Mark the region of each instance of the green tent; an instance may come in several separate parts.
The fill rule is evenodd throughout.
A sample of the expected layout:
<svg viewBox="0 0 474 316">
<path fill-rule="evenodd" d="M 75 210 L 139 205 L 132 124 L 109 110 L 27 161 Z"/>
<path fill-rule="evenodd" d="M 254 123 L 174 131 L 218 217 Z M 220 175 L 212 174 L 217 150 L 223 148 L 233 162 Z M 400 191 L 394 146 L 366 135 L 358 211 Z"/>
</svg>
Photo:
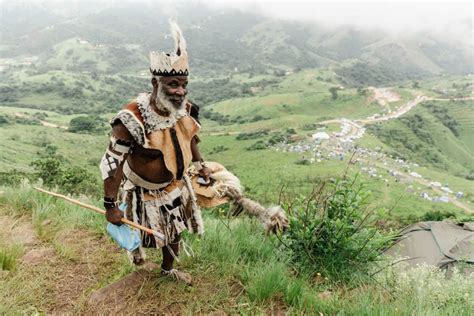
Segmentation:
<svg viewBox="0 0 474 316">
<path fill-rule="evenodd" d="M 461 269 L 465 272 L 474 272 L 474 222 L 458 224 L 446 220 L 441 222 L 435 221 L 419 222 L 408 227 L 401 232 L 401 236 L 396 244 L 385 252 L 392 257 L 402 257 L 407 259 L 407 263 L 412 267 L 422 263 L 432 265 L 448 271 L 453 267 L 462 264 Z"/>
</svg>

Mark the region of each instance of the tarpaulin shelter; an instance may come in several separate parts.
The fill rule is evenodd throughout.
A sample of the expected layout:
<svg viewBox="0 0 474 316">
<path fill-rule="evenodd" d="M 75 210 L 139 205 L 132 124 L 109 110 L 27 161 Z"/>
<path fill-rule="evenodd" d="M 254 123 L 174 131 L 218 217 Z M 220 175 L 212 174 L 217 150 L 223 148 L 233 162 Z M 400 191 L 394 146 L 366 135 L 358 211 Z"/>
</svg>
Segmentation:
<svg viewBox="0 0 474 316">
<path fill-rule="evenodd" d="M 466 272 L 474 272 L 474 222 L 459 224 L 447 221 L 432 221 L 420 222 L 412 225 L 403 230 L 397 243 L 385 252 L 392 257 L 400 257 L 407 258 L 406 262 L 412 267 L 422 263 L 432 265 L 449 271 L 452 267 L 462 265 L 460 268 Z"/>
</svg>

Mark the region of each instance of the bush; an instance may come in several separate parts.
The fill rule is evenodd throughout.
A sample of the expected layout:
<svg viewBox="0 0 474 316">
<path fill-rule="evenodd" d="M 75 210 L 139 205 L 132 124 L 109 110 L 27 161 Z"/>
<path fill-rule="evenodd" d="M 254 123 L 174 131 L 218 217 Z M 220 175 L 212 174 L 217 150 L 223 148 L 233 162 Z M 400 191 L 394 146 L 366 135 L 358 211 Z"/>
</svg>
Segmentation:
<svg viewBox="0 0 474 316">
<path fill-rule="evenodd" d="M 310 160 L 309 160 L 306 158 L 302 158 L 298 160 L 294 163 L 296 164 L 301 165 L 309 165 L 311 164 Z"/>
<path fill-rule="evenodd" d="M 316 130 L 317 128 L 321 128 L 326 126 L 321 124 L 315 123 L 308 123 L 301 126 L 301 128 L 302 130 L 307 131 Z"/>
<path fill-rule="evenodd" d="M 452 218 L 450 219 L 456 218 L 456 214 L 454 212 L 448 211 L 428 211 L 430 212 L 426 212 L 423 216 L 421 216 L 420 220 L 425 221 L 443 221 L 441 220 Z"/>
<path fill-rule="evenodd" d="M 89 134 L 99 133 L 104 130 L 105 126 L 104 121 L 100 117 L 96 116 L 80 116 L 71 120 L 69 126 L 68 131 L 74 133 L 91 133 Z"/>
<path fill-rule="evenodd" d="M 224 145 L 221 145 L 213 147 L 211 151 L 210 150 L 209 154 L 214 154 L 222 152 L 229 150 L 229 147 L 223 146 Z"/>
<path fill-rule="evenodd" d="M 255 143 L 248 147 L 246 147 L 246 150 L 250 151 L 257 150 L 262 150 L 267 148 L 267 145 L 264 141 L 260 140 L 256 142 Z"/>
<path fill-rule="evenodd" d="M 1 114 L 0 117 L 0 126 L 4 125 L 8 125 L 11 124 L 12 118 L 5 114 Z"/>
<path fill-rule="evenodd" d="M 4 172 L 0 172 L 0 185 L 15 186 L 19 185 L 23 179 L 31 179 L 31 174 L 15 169 L 12 169 L 12 170 Z"/>
<path fill-rule="evenodd" d="M 351 180 L 338 180 L 331 184 L 323 183 L 318 194 L 314 194 L 308 198 L 300 197 L 286 204 L 287 211 L 290 219 L 290 228 L 281 241 L 290 253 L 291 259 L 297 269 L 312 274 L 321 273 L 332 281 L 339 282 L 339 281 L 351 283 L 367 279 L 372 265 L 380 259 L 381 251 L 391 243 L 395 236 L 391 235 L 383 236 L 375 227 L 375 218 L 372 212 L 366 212 L 368 192 L 364 190 L 364 186 L 355 179 Z"/>
<path fill-rule="evenodd" d="M 31 178 L 41 179 L 46 187 L 50 188 L 58 186 L 60 191 L 67 193 L 97 194 L 98 184 L 95 177 L 92 175 L 84 168 L 77 166 L 68 165 L 64 158 L 56 153 L 58 147 L 52 146 L 47 146 L 44 152 L 39 154 L 39 158 L 32 162 L 32 165 L 35 171 Z"/>
<path fill-rule="evenodd" d="M 328 89 L 331 94 L 331 96 L 332 100 L 336 100 L 338 97 L 337 91 L 339 90 L 338 87 L 332 87 Z"/>
<path fill-rule="evenodd" d="M 240 133 L 236 136 L 236 140 L 242 140 L 255 139 L 268 135 L 269 130 L 267 129 L 263 129 L 252 132 L 244 133 Z"/>
</svg>

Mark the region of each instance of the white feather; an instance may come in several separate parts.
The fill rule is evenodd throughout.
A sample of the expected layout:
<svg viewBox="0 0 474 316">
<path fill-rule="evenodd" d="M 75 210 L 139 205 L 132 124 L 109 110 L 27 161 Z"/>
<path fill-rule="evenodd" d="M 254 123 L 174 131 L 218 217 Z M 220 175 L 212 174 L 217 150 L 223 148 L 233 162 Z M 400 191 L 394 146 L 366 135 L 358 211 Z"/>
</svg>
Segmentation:
<svg viewBox="0 0 474 316">
<path fill-rule="evenodd" d="M 185 53 L 187 51 L 186 42 L 179 26 L 176 21 L 170 20 L 169 23 L 170 23 L 171 31 L 173 38 L 175 42 L 175 52 L 177 52 L 179 47 L 179 49 L 181 54 Z"/>
</svg>

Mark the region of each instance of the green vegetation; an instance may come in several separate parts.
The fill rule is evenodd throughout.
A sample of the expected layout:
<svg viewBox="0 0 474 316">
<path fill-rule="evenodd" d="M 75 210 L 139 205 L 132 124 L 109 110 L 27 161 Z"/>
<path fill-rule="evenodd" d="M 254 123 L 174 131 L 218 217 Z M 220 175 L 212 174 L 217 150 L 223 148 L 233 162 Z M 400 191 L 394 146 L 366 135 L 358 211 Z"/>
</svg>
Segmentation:
<svg viewBox="0 0 474 316">
<path fill-rule="evenodd" d="M 342 65 L 336 69 L 336 72 L 341 78 L 342 83 L 350 87 L 371 86 L 377 86 L 391 84 L 410 78 L 419 78 L 426 74 L 418 68 L 414 68 L 406 67 L 405 69 L 389 62 L 387 63 L 374 63 L 362 61 L 358 61 L 346 65 Z"/>
<path fill-rule="evenodd" d="M 368 130 L 378 137 L 389 147 L 393 154 L 405 159 L 444 170 L 454 175 L 463 175 L 467 178 L 472 172 L 472 167 L 474 148 L 470 138 L 474 130 L 473 120 L 474 114 L 471 101 L 434 102 L 430 101 L 398 119 L 386 123 L 382 125 L 371 125 Z"/>
<path fill-rule="evenodd" d="M 344 315 L 381 313 L 392 315 L 426 312 L 436 315 L 448 314 L 467 315 L 472 308 L 474 285 L 472 281 L 456 272 L 448 281 L 441 272 L 425 267 L 410 271 L 404 269 L 402 264 L 387 268 L 374 275 L 378 282 L 365 282 L 354 287 L 348 287 L 322 272 L 313 277 L 295 272 L 295 266 L 285 250 L 280 252 L 280 241 L 265 235 L 255 220 L 243 217 L 228 221 L 223 209 L 204 213 L 206 234 L 200 239 L 191 234 L 185 238 L 194 251 L 195 257 L 182 256 L 178 267 L 192 273 L 197 280 L 198 292 L 159 279 L 145 283 L 141 289 L 139 297 L 132 297 L 126 303 L 137 312 L 149 311 L 152 305 L 154 311 L 165 311 L 168 307 L 163 301 L 169 302 L 178 296 L 187 301 L 180 311 L 194 313 L 207 313 L 217 310 L 233 313 L 262 313 L 280 310 L 293 314 L 315 314 L 319 312 Z M 10 273 L 0 278 L 0 286 L 8 296 L 0 295 L 0 310 L 5 313 L 20 312 L 34 309 L 39 312 L 50 312 L 57 308 L 54 302 L 57 297 L 64 299 L 65 292 L 55 290 L 58 281 L 67 277 L 79 291 L 76 296 L 90 295 L 91 291 L 112 282 L 134 270 L 127 260 L 124 252 L 117 253 L 111 239 L 105 236 L 105 220 L 98 214 L 35 191 L 28 184 L 16 188 L 2 187 L 4 194 L 0 195 L 1 214 L 11 216 L 31 216 L 37 233 L 44 243 L 56 247 L 57 256 L 51 259 L 56 264 L 39 266 L 34 268 L 19 266 Z M 85 265 L 94 272 L 94 278 L 84 279 L 70 276 L 77 271 L 82 271 Z M 84 300 L 78 300 L 69 310 L 79 312 L 92 311 Z M 151 260 L 159 262 L 160 256 L 158 251 L 147 251 Z M 99 200 L 82 197 L 82 201 L 99 207 Z M 345 198 L 336 199 L 340 202 L 352 200 L 354 191 Z M 345 223 L 351 231 L 358 227 Z M 46 227 L 42 223 L 47 219 L 51 221 Z M 157 288 L 163 295 L 156 297 Z M 344 244 L 349 250 L 354 245 Z M 72 234 L 74 239 L 65 237 Z"/>
<path fill-rule="evenodd" d="M 179 12 L 181 24 L 192 49 L 189 98 L 201 106 L 202 133 L 200 147 L 206 160 L 220 162 L 239 177 L 247 195 L 265 204 L 273 204 L 283 196 L 291 219 L 291 230 L 280 236 L 265 236 L 256 221 L 243 216 L 229 221 L 225 207 L 204 211 L 206 233 L 202 238 L 184 236 L 196 254 L 194 258 L 184 257 L 178 266 L 197 276 L 197 288 L 184 288 L 158 278 L 143 285 L 138 295 L 127 299 L 128 308 L 139 314 L 208 314 L 216 311 L 231 314 L 287 314 L 391 315 L 436 314 L 467 315 L 474 307 L 474 283 L 456 272 L 447 281 L 441 272 L 425 267 L 407 272 L 402 265 L 377 270 L 380 250 L 391 240 L 393 230 L 419 220 L 472 220 L 472 215 L 465 212 L 474 204 L 473 157 L 474 112 L 472 100 L 453 100 L 472 97 L 472 64 L 465 48 L 424 35 L 396 40 L 344 27 L 328 32 L 311 25 L 276 20 L 237 11 L 215 12 L 196 3 Z M 0 215 L 16 221 L 31 219 L 41 244 L 55 249 L 51 264 L 30 268 L 18 261 L 23 249 L 8 238 L 9 227 L 0 227 L 0 314 L 61 314 L 66 310 L 53 302 L 74 302 L 66 311 L 75 314 L 97 314 L 84 301 L 92 292 L 135 270 L 106 235 L 104 217 L 34 191 L 28 182 L 77 196 L 81 200 L 100 207 L 101 186 L 98 165 L 108 140 L 106 123 L 117 110 L 151 85 L 145 56 L 150 49 L 167 50 L 164 10 L 151 4 L 148 11 L 126 6 L 104 8 L 99 3 L 93 12 L 72 19 L 31 5 L 27 10 L 11 9 L 2 21 L 3 33 L 0 93 Z M 336 158 L 313 159 L 310 152 L 277 147 L 282 143 L 300 146 L 325 121 L 342 118 L 359 119 L 392 111 L 420 94 L 449 100 L 424 102 L 398 119 L 370 126 L 364 137 L 353 142 L 358 146 L 393 156 L 385 162 L 363 157 L 354 165 Z M 425 184 L 436 180 L 463 194 L 461 208 L 452 203 L 437 203 L 420 198 L 421 191 L 435 197 L 440 191 Z M 382 107 L 374 100 L 369 86 L 386 87 L 391 84 L 402 99 Z M 423 174 L 422 182 L 403 183 L 389 174 L 392 169 Z M 375 178 L 365 172 L 358 175 L 365 188 L 347 180 L 333 181 L 343 174 L 349 179 L 371 166 L 378 168 Z M 339 123 L 328 123 L 326 132 L 340 131 Z M 407 167 L 394 164 L 396 156 L 411 162 Z M 149 250 L 150 259 L 158 263 L 161 255 Z M 178 296 L 186 304 L 174 304 Z M 100 313 L 116 313 L 115 307 Z M 67 289 L 57 285 L 67 282 Z"/>
<path fill-rule="evenodd" d="M 314 276 L 318 273 L 328 276 L 334 281 L 338 281 L 347 284 L 356 284 L 363 281 L 367 282 L 374 264 L 379 261 L 382 251 L 390 245 L 395 236 L 381 234 L 374 225 L 376 217 L 365 209 L 367 202 L 367 193 L 361 184 L 355 178 L 337 180 L 335 184 L 324 183 L 308 197 L 300 196 L 296 199 L 287 203 L 290 217 L 290 228 L 284 236 L 282 244 L 290 250 L 292 261 L 300 270 Z"/>
<path fill-rule="evenodd" d="M 51 146 L 47 146 L 44 151 L 39 156 L 41 157 L 31 162 L 34 169 L 33 179 L 41 179 L 46 187 L 50 188 L 54 187 L 58 187 L 61 192 L 70 193 L 74 193 L 97 194 L 96 189 L 98 185 L 94 176 L 85 169 L 76 165 L 71 166 L 67 164 L 63 157 L 57 154 L 57 147 Z"/>
<path fill-rule="evenodd" d="M 88 115 L 90 116 L 79 116 L 75 118 L 70 121 L 68 131 L 72 133 L 98 134 L 104 133 L 106 128 L 104 120 L 98 116 L 94 116 Z"/>
<path fill-rule="evenodd" d="M 18 257 L 21 252 L 21 247 L 15 246 L 17 247 L 13 246 L 4 247 L 0 246 L 0 274 L 2 270 L 13 270 L 16 268 L 17 262 Z"/>
</svg>

